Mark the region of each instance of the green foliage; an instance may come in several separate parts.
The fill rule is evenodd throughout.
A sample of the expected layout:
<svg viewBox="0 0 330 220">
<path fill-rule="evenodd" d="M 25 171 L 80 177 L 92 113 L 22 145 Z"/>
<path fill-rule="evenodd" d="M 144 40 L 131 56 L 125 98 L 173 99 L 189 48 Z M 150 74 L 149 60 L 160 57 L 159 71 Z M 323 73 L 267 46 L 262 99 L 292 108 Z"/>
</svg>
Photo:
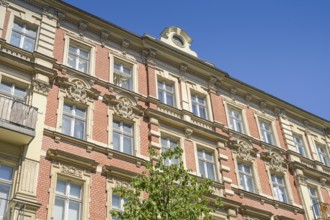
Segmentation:
<svg viewBox="0 0 330 220">
<path fill-rule="evenodd" d="M 150 162 L 146 163 L 146 172 L 139 176 L 133 177 L 131 184 L 131 189 L 123 187 L 114 188 L 114 193 L 128 200 L 124 203 L 124 212 L 120 212 L 115 210 L 111 210 L 111 214 L 124 220 L 155 220 L 159 219 L 166 220 L 189 219 L 197 219 L 202 216 L 205 219 L 212 219 L 209 213 L 213 210 L 208 207 L 209 201 L 204 197 L 213 193 L 210 188 L 212 181 L 208 179 L 204 179 L 191 175 L 189 170 L 185 170 L 182 161 L 177 165 L 166 165 L 166 159 L 171 158 L 175 158 L 180 160 L 183 150 L 179 147 L 175 147 L 174 150 L 165 151 L 159 156 L 159 160 L 155 163 Z M 153 149 L 149 149 L 149 153 L 154 158 L 158 156 Z M 219 197 L 214 205 L 218 206 L 222 204 Z M 141 192 L 146 197 L 143 201 L 141 198 Z"/>
</svg>

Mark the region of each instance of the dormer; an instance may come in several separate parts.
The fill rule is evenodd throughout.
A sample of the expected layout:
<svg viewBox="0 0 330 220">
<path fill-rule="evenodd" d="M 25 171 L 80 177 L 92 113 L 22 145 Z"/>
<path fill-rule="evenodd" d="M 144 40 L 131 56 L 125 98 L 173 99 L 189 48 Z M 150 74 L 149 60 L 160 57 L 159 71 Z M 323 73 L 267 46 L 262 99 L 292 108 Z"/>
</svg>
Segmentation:
<svg viewBox="0 0 330 220">
<path fill-rule="evenodd" d="M 197 57 L 197 53 L 191 50 L 190 48 L 192 41 L 191 37 L 183 30 L 178 27 L 174 26 L 171 27 L 167 28 L 166 28 L 162 31 L 160 40 L 172 46 L 193 56 Z"/>
</svg>

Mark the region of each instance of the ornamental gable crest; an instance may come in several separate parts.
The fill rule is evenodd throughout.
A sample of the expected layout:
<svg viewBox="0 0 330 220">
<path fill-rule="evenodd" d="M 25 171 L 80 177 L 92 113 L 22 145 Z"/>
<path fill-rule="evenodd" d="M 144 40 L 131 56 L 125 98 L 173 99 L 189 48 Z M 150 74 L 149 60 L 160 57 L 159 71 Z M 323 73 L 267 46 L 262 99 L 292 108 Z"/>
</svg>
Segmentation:
<svg viewBox="0 0 330 220">
<path fill-rule="evenodd" d="M 115 106 L 115 110 L 117 115 L 121 117 L 129 119 L 133 119 L 135 116 L 134 109 L 136 108 L 137 104 L 136 100 L 130 95 L 121 93 L 119 93 L 118 95 L 117 93 L 116 99 L 118 102 Z"/>
<path fill-rule="evenodd" d="M 91 87 L 91 83 L 79 78 L 75 77 L 66 78 L 62 77 L 57 78 L 57 82 L 65 92 L 66 96 L 74 101 L 79 102 L 86 103 L 92 99 L 97 99 L 100 93 L 99 91 Z"/>
</svg>

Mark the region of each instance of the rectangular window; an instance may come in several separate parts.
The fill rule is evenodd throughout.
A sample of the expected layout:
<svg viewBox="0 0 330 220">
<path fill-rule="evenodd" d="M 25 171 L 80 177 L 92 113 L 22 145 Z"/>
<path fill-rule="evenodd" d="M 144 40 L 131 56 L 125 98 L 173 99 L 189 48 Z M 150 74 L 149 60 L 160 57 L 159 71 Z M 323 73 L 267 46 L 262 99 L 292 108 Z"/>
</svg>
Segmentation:
<svg viewBox="0 0 330 220">
<path fill-rule="evenodd" d="M 317 189 L 309 187 L 308 188 L 309 194 L 311 202 L 312 208 L 313 211 L 315 216 L 320 216 L 320 207 L 319 200 L 318 196 Z"/>
<path fill-rule="evenodd" d="M 117 210 L 115 211 L 120 211 L 120 212 L 124 211 L 124 204 L 126 201 L 127 200 L 116 195 L 112 195 L 112 209 Z M 112 220 L 120 220 L 120 218 L 116 217 L 112 217 Z"/>
<path fill-rule="evenodd" d="M 320 160 L 324 165 L 329 166 L 330 166 L 330 162 L 328 153 L 326 147 L 323 145 L 316 143 L 316 146 Z"/>
<path fill-rule="evenodd" d="M 132 68 L 127 66 L 120 63 L 116 63 L 115 61 L 114 66 L 114 84 L 116 84 L 118 86 L 128 90 L 133 90 L 132 69 Z"/>
<path fill-rule="evenodd" d="M 297 152 L 303 156 L 306 157 L 305 146 L 304 147 L 303 137 L 300 135 L 295 134 L 294 133 L 293 138 Z"/>
<path fill-rule="evenodd" d="M 14 83 L 11 83 L 2 81 L 1 83 L 0 81 L 0 93 L 1 93 L 12 98 L 17 100 L 24 101 L 25 99 L 26 93 L 26 89 L 24 89 Z"/>
<path fill-rule="evenodd" d="M 12 184 L 13 172 L 13 168 L 3 165 L 0 164 L 0 219 L 7 219 L 9 212 L 8 206 L 10 197 L 11 188 Z"/>
<path fill-rule="evenodd" d="M 82 204 L 81 191 L 81 186 L 70 182 L 68 181 L 57 180 L 56 191 L 55 203 L 54 212 L 54 220 L 80 220 L 81 218 L 81 208 Z"/>
<path fill-rule="evenodd" d="M 287 192 L 286 193 L 286 188 L 285 184 L 284 179 L 282 176 L 272 175 L 271 177 L 272 179 L 273 191 L 275 199 L 281 202 L 288 203 Z"/>
<path fill-rule="evenodd" d="M 246 164 L 240 163 L 238 163 L 238 168 L 239 174 L 240 184 L 243 188 L 245 190 L 251 192 L 255 192 L 254 187 L 253 173 L 252 168 L 251 166 Z"/>
<path fill-rule="evenodd" d="M 206 101 L 204 97 L 201 97 L 197 95 L 191 95 L 192 105 L 192 110 L 193 114 L 197 116 L 202 118 L 207 119 Z"/>
<path fill-rule="evenodd" d="M 89 73 L 90 59 L 90 49 L 85 48 L 75 43 L 70 42 L 69 49 L 67 64 L 72 68 L 82 72 L 85 73 Z"/>
<path fill-rule="evenodd" d="M 202 177 L 204 177 L 208 178 L 212 180 L 216 180 L 215 167 L 214 157 L 213 153 L 206 151 L 202 149 L 198 149 L 198 156 L 199 170 Z"/>
<path fill-rule="evenodd" d="M 229 120 L 230 128 L 238 132 L 245 133 L 243 120 L 242 116 L 242 112 L 240 110 L 233 108 L 230 107 L 228 111 L 229 111 Z"/>
<path fill-rule="evenodd" d="M 13 25 L 12 33 L 11 35 L 10 44 L 11 44 L 17 47 L 21 48 L 30 52 L 34 51 L 35 47 L 36 37 L 36 30 L 34 30 L 29 27 L 25 24 L 21 24 L 15 21 Z"/>
<path fill-rule="evenodd" d="M 65 103 L 64 105 L 62 121 L 62 132 L 67 135 L 69 135 L 73 137 L 81 139 L 85 139 L 86 125 L 86 110 L 82 108 L 72 105 Z"/>
<path fill-rule="evenodd" d="M 161 137 L 161 142 L 162 152 L 165 152 L 171 149 L 172 151 L 174 148 L 174 147 L 178 146 L 177 141 L 175 141 L 169 138 Z M 179 164 L 179 160 L 174 158 L 167 158 L 165 162 L 166 165 L 177 164 L 177 165 Z"/>
<path fill-rule="evenodd" d="M 265 121 L 264 120 L 260 120 L 259 123 L 261 133 L 261 137 L 263 141 L 269 144 L 275 145 L 273 129 L 272 128 L 271 122 Z"/>
<path fill-rule="evenodd" d="M 173 85 L 160 81 L 159 83 L 158 81 L 158 97 L 161 102 L 168 105 L 173 106 L 174 106 L 174 90 Z"/>
<path fill-rule="evenodd" d="M 132 155 L 133 153 L 133 126 L 130 124 L 129 124 L 122 122 L 117 121 L 113 121 L 113 149 L 128 154 Z"/>
</svg>

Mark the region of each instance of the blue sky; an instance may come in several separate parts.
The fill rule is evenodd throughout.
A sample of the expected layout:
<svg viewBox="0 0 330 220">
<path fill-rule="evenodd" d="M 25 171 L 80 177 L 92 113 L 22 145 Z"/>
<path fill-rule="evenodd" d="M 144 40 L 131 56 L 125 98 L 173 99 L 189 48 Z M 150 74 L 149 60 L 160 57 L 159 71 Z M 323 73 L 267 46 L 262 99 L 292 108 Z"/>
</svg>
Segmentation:
<svg viewBox="0 0 330 220">
<path fill-rule="evenodd" d="M 191 0 L 169 0 L 165 1 L 149 0 L 136 1 L 132 0 L 95 0 L 91 1 L 73 0 L 64 0 L 66 2 L 109 21 L 125 29 L 138 35 L 148 34 L 158 38 L 165 27 L 178 26 L 186 31 L 193 39 L 192 48 L 200 58 L 215 64 L 218 68 L 228 72 L 231 76 L 251 85 L 320 117 L 330 121 L 330 0 L 276 0 L 271 1 L 259 0 L 207 0 L 203 1 Z"/>
</svg>

